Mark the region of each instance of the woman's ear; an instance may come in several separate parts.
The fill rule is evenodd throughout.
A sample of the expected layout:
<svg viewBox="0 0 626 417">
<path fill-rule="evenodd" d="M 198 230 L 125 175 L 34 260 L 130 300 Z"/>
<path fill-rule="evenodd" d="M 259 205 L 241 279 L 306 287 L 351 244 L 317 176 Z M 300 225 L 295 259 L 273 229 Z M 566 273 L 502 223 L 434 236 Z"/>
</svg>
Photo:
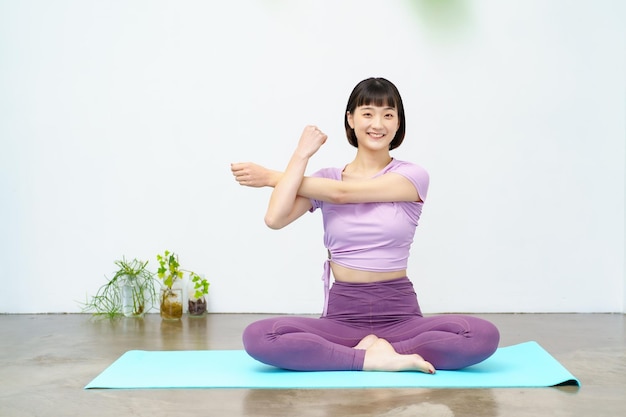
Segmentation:
<svg viewBox="0 0 626 417">
<path fill-rule="evenodd" d="M 353 130 L 354 128 L 354 123 L 352 114 L 348 111 L 347 113 L 346 111 L 346 117 L 349 125 Z"/>
</svg>

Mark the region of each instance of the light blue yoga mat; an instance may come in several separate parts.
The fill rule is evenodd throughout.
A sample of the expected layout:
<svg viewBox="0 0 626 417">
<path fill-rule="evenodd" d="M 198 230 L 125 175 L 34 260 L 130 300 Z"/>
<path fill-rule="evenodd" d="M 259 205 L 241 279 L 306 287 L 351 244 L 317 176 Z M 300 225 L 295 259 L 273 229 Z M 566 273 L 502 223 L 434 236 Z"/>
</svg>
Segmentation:
<svg viewBox="0 0 626 417">
<path fill-rule="evenodd" d="M 560 385 L 580 385 L 578 380 L 536 342 L 528 342 L 498 349 L 494 355 L 482 363 L 457 371 L 438 371 L 433 375 L 416 372 L 362 372 L 354 371 L 304 372 L 286 371 L 262 364 L 248 356 L 243 350 L 168 351 L 128 351 L 84 388 L 89 389 L 105 388 L 114 389 L 197 388 L 256 388 L 279 389 L 346 388 L 487 388 L 510 387 L 544 387 Z"/>
</svg>

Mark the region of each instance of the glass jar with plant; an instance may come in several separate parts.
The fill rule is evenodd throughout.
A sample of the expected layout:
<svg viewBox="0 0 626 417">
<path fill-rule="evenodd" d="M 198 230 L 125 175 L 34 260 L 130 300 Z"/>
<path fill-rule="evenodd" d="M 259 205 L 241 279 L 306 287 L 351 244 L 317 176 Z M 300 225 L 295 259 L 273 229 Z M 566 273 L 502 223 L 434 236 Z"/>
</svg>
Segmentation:
<svg viewBox="0 0 626 417">
<path fill-rule="evenodd" d="M 209 282 L 204 277 L 193 272 L 190 272 L 189 276 L 190 280 L 189 290 L 188 311 L 189 315 L 193 317 L 198 317 L 203 315 L 207 309 L 207 305 L 206 296 L 209 290 Z"/>
<path fill-rule="evenodd" d="M 157 273 L 158 278 L 161 279 L 163 283 L 160 294 L 160 314 L 163 319 L 170 320 L 176 320 L 181 318 L 183 313 L 183 299 L 182 286 L 183 272 L 180 268 L 180 264 L 177 255 L 166 250 L 163 254 L 157 254 L 157 259 L 159 266 Z"/>
<path fill-rule="evenodd" d="M 129 261 L 123 258 L 114 262 L 118 268 L 114 275 L 106 284 L 102 285 L 94 296 L 84 304 L 83 311 L 91 313 L 96 316 L 102 316 L 113 318 L 121 316 L 132 317 L 141 317 L 152 308 L 156 299 L 156 293 L 153 280 L 154 274 L 147 270 L 148 261 L 144 262 L 136 259 Z"/>
</svg>

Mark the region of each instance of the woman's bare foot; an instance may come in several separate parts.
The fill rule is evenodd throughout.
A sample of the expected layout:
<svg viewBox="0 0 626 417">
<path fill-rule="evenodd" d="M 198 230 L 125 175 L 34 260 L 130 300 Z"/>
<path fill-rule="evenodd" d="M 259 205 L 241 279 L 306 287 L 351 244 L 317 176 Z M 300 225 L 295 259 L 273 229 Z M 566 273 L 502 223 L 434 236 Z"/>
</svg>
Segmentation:
<svg viewBox="0 0 626 417">
<path fill-rule="evenodd" d="M 363 368 L 364 371 L 418 371 L 431 374 L 435 374 L 435 368 L 428 362 L 423 359 L 420 355 L 414 354 L 405 355 L 397 353 L 391 344 L 386 340 L 381 338 L 377 338 L 366 350 L 365 358 Z"/>
<path fill-rule="evenodd" d="M 375 335 L 374 334 L 370 334 L 362 339 L 354 348 L 355 349 L 365 350 L 372 346 L 379 338 Z"/>
</svg>

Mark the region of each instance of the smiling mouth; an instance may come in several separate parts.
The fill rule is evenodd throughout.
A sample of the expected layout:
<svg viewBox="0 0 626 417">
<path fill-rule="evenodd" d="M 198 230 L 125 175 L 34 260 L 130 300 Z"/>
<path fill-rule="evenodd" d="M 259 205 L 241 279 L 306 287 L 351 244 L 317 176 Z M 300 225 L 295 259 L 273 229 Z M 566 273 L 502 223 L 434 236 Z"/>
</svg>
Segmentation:
<svg viewBox="0 0 626 417">
<path fill-rule="evenodd" d="M 373 138 L 376 139 L 380 139 L 384 137 L 385 135 L 381 133 L 379 133 L 369 132 L 368 135 Z"/>
</svg>

